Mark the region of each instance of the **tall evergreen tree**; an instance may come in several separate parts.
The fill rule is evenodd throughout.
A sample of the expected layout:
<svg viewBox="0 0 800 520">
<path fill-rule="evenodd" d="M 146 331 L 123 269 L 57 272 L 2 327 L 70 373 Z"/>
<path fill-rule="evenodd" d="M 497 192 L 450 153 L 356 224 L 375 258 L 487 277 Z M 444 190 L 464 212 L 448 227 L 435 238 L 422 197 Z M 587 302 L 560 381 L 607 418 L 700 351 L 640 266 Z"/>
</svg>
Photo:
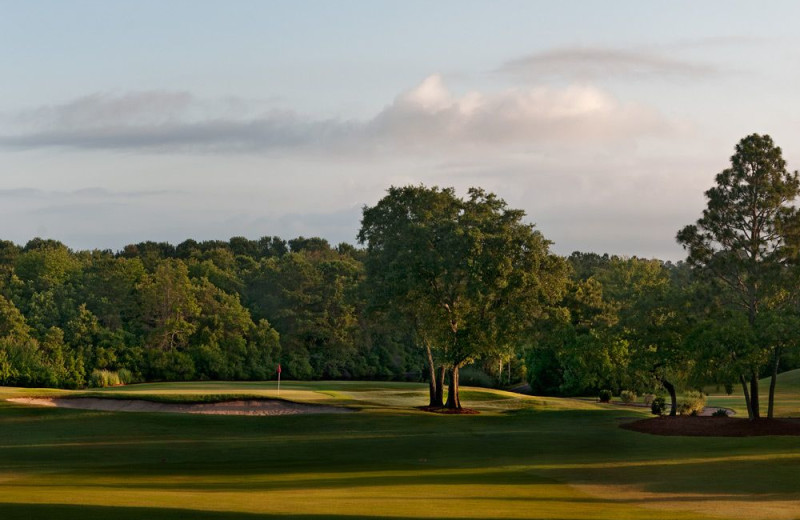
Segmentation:
<svg viewBox="0 0 800 520">
<path fill-rule="evenodd" d="M 731 167 L 724 170 L 715 177 L 716 185 L 706 192 L 707 207 L 696 224 L 684 227 L 677 235 L 677 240 L 688 251 L 688 262 L 717 281 L 724 287 L 727 303 L 745 314 L 750 327 L 755 330 L 760 312 L 778 304 L 786 287 L 788 267 L 794 260 L 797 250 L 798 213 L 793 203 L 800 194 L 800 183 L 797 172 L 788 172 L 780 149 L 768 135 L 753 134 L 744 138 L 737 144 L 735 153 L 731 158 Z M 769 344 L 761 344 L 754 354 L 743 357 L 734 355 L 739 365 L 740 381 L 746 395 L 749 387 L 748 414 L 752 420 L 760 417 L 758 378 L 764 363 L 764 352 L 779 356 L 780 350 Z"/>
</svg>

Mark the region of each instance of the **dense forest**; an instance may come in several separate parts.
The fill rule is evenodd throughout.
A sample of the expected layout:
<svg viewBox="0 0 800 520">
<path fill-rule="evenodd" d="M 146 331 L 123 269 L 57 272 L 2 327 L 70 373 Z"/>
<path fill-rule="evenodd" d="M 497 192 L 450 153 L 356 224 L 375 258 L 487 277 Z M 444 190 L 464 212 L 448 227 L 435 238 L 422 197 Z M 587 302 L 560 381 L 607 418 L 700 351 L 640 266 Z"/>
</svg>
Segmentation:
<svg viewBox="0 0 800 520">
<path fill-rule="evenodd" d="M 325 240 L 300 238 L 286 241 L 270 236 L 257 241 L 234 237 L 229 241 L 186 241 L 176 245 L 148 242 L 126 246 L 122 251 L 72 251 L 57 241 L 34 239 L 21 248 L 7 241 L 0 244 L 0 381 L 6 384 L 81 387 L 96 369 L 121 370 L 130 381 L 210 379 L 267 379 L 273 377 L 278 363 L 282 363 L 284 377 L 299 379 L 340 378 L 400 379 L 414 376 L 419 356 L 402 332 L 365 315 L 362 253 L 349 245 L 332 248 Z"/>
<path fill-rule="evenodd" d="M 430 381 L 432 405 L 442 406 L 443 385 L 449 381 L 448 406 L 459 407 L 457 382 L 502 387 L 528 381 L 534 393 L 545 395 L 587 395 L 601 390 L 669 393 L 674 413 L 676 391 L 711 384 L 742 387 L 751 417 L 759 417 L 758 379 L 798 365 L 796 332 L 800 326 L 800 216 L 791 204 L 800 191 L 797 173 L 787 173 L 780 151 L 767 136 L 751 135 L 740 142 L 730 168 L 717 175 L 717 185 L 706 193 L 710 204 L 696 224 L 680 229 L 677 238 L 687 251 L 687 261 L 678 263 L 577 252 L 564 259 L 549 252 L 550 242 L 494 194 L 473 188 L 463 200 L 453 190 L 415 186 L 392 188 L 374 208 L 365 208 L 358 247 L 344 243 L 334 247 L 322 238 L 232 238 L 228 241 L 185 241 L 177 245 L 144 241 L 118 250 L 73 251 L 58 241 L 35 238 L 23 246 L 0 241 L 0 384 L 75 388 L 142 381 L 183 380 L 261 380 L 273 378 L 279 363 L 289 379 L 378 379 Z"/>
<path fill-rule="evenodd" d="M 237 236 L 229 241 L 186 241 L 176 245 L 147 242 L 126 246 L 122 251 L 73 251 L 53 240 L 33 239 L 23 247 L 0 241 L 0 380 L 4 385 L 84 387 L 95 369 L 126 370 L 130 381 L 210 379 L 273 379 L 278 362 L 282 364 L 284 379 L 367 379 L 424 380 L 427 374 L 425 353 L 408 324 L 370 309 L 364 269 L 365 252 L 347 244 L 332 247 L 321 238 L 283 240 L 274 236 L 251 241 Z M 688 264 L 576 252 L 565 259 L 570 271 L 565 292 L 555 311 L 513 349 L 484 356 L 462 376 L 462 382 L 501 387 L 528 379 L 537 395 L 583 395 L 603 388 L 650 390 L 669 374 L 679 386 L 709 382 L 731 383 L 712 371 L 692 374 L 690 369 L 714 352 L 693 350 L 685 339 L 723 311 L 710 284 L 694 280 Z M 665 354 L 652 350 L 655 333 L 672 338 Z M 781 360 L 787 368 L 798 365 L 788 350 Z"/>
<path fill-rule="evenodd" d="M 73 251 L 55 240 L 33 239 L 22 247 L 6 241 L 0 243 L 0 382 L 26 386 L 83 387 L 96 369 L 123 371 L 129 381 L 212 379 L 267 379 L 275 377 L 276 365 L 281 362 L 285 379 L 422 379 L 426 372 L 423 352 L 407 324 L 370 309 L 364 269 L 365 251 L 344 243 L 332 248 L 323 238 L 301 238 L 286 241 L 272 236 L 253 241 L 237 236 L 227 241 L 185 241 L 177 245 L 147 242 L 126 246 L 122 251 Z M 574 282 L 563 304 L 570 307 L 576 329 L 597 336 L 601 327 L 616 324 L 620 304 L 603 297 L 599 279 L 623 265 L 651 265 L 660 269 L 670 268 L 657 261 L 628 260 L 576 253 L 569 258 Z M 490 385 L 519 381 L 524 374 L 522 362 L 526 351 L 531 360 L 546 342 L 563 333 L 564 322 L 549 340 L 531 337 L 528 347 L 483 359 L 484 367 L 466 374 L 469 381 Z M 619 385 L 607 367 L 620 360 L 598 351 L 597 367 L 584 358 L 584 374 L 569 373 L 565 382 L 561 367 L 536 383 L 548 392 L 580 393 L 593 388 Z"/>
</svg>

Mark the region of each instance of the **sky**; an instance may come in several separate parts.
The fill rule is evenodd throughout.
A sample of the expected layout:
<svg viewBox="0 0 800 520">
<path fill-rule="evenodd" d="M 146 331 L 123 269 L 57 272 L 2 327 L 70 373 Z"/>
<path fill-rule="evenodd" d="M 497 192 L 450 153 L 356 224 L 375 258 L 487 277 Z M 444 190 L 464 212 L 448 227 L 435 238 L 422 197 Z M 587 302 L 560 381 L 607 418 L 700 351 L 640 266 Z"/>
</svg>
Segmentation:
<svg viewBox="0 0 800 520">
<path fill-rule="evenodd" d="M 23 244 L 35 236 L 58 239 L 74 249 L 119 249 L 131 242 L 273 237 L 322 236 L 333 244 L 356 241 L 362 208 L 376 204 L 391 185 L 453 186 L 462 196 L 471 185 L 487 189 L 524 211 L 560 255 L 579 250 L 678 261 L 686 255 L 675 241 L 676 230 L 699 219 L 715 175 L 728 166 L 736 142 L 752 133 L 769 134 L 783 150 L 790 169 L 800 168 L 800 46 L 795 35 L 800 6 L 797 2 L 677 1 L 357 1 L 44 1 L 0 0 L 0 238 Z"/>
</svg>

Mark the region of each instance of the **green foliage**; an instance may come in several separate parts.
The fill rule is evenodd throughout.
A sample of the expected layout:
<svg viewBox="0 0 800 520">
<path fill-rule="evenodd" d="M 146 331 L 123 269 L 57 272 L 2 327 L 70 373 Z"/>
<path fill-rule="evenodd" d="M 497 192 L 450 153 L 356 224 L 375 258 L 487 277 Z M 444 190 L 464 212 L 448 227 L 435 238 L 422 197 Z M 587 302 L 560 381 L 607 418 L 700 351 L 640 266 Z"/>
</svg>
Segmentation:
<svg viewBox="0 0 800 520">
<path fill-rule="evenodd" d="M 3 338 L 0 342 L 0 361 L 2 368 L 3 384 L 27 387 L 46 386 L 55 386 L 58 382 L 54 369 L 35 340 L 17 341 Z"/>
<path fill-rule="evenodd" d="M 459 377 L 461 385 L 474 386 L 488 388 L 492 388 L 496 386 L 496 379 L 476 366 L 468 366 L 461 370 Z"/>
<path fill-rule="evenodd" d="M 620 392 L 620 398 L 623 403 L 634 403 L 637 399 L 638 395 L 634 392 L 629 390 L 624 390 Z"/>
<path fill-rule="evenodd" d="M 750 339 L 745 350 L 730 346 L 727 363 L 734 379 L 750 384 L 751 402 L 748 398 L 748 415 L 752 418 L 759 418 L 758 378 L 775 345 L 756 333 L 760 313 L 781 308 L 791 301 L 788 295 L 797 294 L 797 276 L 787 265 L 796 265 L 800 244 L 800 214 L 793 204 L 800 194 L 800 179 L 797 172 L 788 172 L 780 149 L 768 135 L 753 134 L 742 139 L 736 146 L 736 152 L 731 158 L 731 166 L 715 176 L 715 185 L 706 192 L 707 206 L 697 224 L 686 226 L 678 232 L 677 239 L 688 252 L 688 262 L 699 272 L 718 283 L 717 297 L 731 312 L 745 315 Z"/>
<path fill-rule="evenodd" d="M 26 246 L 23 253 L 16 257 L 14 267 L 15 272 L 24 285 L 24 291 L 29 295 L 48 291 L 61 285 L 65 282 L 80 269 L 80 262 L 65 245 L 55 242 L 31 240 Z"/>
<path fill-rule="evenodd" d="M 283 362 L 286 370 L 285 377 L 298 379 L 319 378 L 344 378 L 365 377 L 378 372 L 374 358 L 359 350 L 360 346 L 367 347 L 360 324 L 363 319 L 363 303 L 361 299 L 362 265 L 348 256 L 342 256 L 333 250 L 321 254 L 319 243 L 313 248 L 305 241 L 306 247 L 278 258 L 262 261 L 257 270 L 250 274 L 248 298 L 256 316 L 267 317 L 280 335 Z"/>
<path fill-rule="evenodd" d="M 523 223 L 524 211 L 508 208 L 505 201 L 480 189 L 472 188 L 465 199 L 457 197 L 453 188 L 391 187 L 376 206 L 364 208 L 359 241 L 367 244 L 366 266 L 367 280 L 374 306 L 383 312 L 392 313 L 405 322 L 426 349 L 432 350 L 450 370 L 451 390 L 448 395 L 448 407 L 458 408 L 458 377 L 460 368 L 483 356 L 496 354 L 515 345 L 562 295 L 566 272 L 564 262 L 548 252 L 549 242 L 529 224 Z"/>
<path fill-rule="evenodd" d="M 526 377 L 536 395 L 592 395 L 601 389 L 637 391 L 705 383 L 738 384 L 745 377 L 796 362 L 797 299 L 789 269 L 765 261 L 790 260 L 800 244 L 793 207 L 786 198 L 798 185 L 767 138 L 752 136 L 741 142 L 730 170 L 718 176 L 718 186 L 709 192 L 709 208 L 693 232 L 682 233 L 695 273 L 682 264 L 575 252 L 567 262 L 549 252 L 549 242 L 501 199 L 476 187 L 461 198 L 451 189 L 415 187 L 392 188 L 376 206 L 365 209 L 359 237 L 366 250 L 343 244 L 333 247 L 325 239 L 299 237 L 288 242 L 278 238 L 185 241 L 177 246 L 154 242 L 133 243 L 117 254 L 109 251 L 75 252 L 56 241 L 33 239 L 24 248 L 0 241 L 0 380 L 6 384 L 82 387 L 96 370 L 119 372 L 132 381 L 208 379 L 256 380 L 273 378 L 279 362 L 285 379 L 436 379 L 442 366 L 450 370 L 449 380 L 492 386 L 500 384 L 495 368 L 513 359 L 514 379 Z M 754 189 L 760 206 L 772 219 L 764 229 L 777 234 L 758 259 L 763 265 L 743 279 L 746 284 L 759 280 L 757 313 L 731 303 L 736 292 L 719 276 L 717 286 L 694 274 L 734 266 L 735 255 L 722 251 L 723 238 L 739 240 L 734 230 L 724 231 L 723 199 L 740 209 L 744 185 Z M 477 360 L 476 370 L 458 371 Z"/>
<path fill-rule="evenodd" d="M 130 384 L 136 382 L 134 376 L 132 372 L 126 368 L 120 368 L 117 372 L 120 383 L 124 385 Z"/>
<path fill-rule="evenodd" d="M 733 381 L 738 383 L 744 364 L 742 360 L 747 360 L 749 364 L 762 364 L 766 361 L 765 352 L 758 347 L 755 329 L 749 325 L 746 313 L 732 311 L 718 314 L 712 318 L 699 321 L 686 339 L 687 347 L 696 353 L 697 365 L 697 379 L 710 383 L 727 384 Z"/>
<path fill-rule="evenodd" d="M 609 403 L 611 400 L 613 395 L 612 391 L 607 389 L 602 389 L 598 394 L 599 401 L 603 403 Z"/>
<path fill-rule="evenodd" d="M 27 324 L 25 318 L 13 302 L 0 295 L 0 337 L 15 341 L 25 341 L 29 339 L 31 335 L 31 331 Z"/>
<path fill-rule="evenodd" d="M 17 376 L 18 372 L 12 363 L 7 349 L 2 349 L 0 352 L 0 384 L 5 385 L 9 385 Z"/>
<path fill-rule="evenodd" d="M 165 243 L 145 242 L 130 245 L 117 255 L 107 251 L 73 252 L 57 242 L 35 239 L 23 248 L 0 242 L 0 337 L 6 346 L 0 349 L 0 378 L 10 384 L 82 387 L 94 370 L 127 371 L 131 380 L 273 379 L 278 362 L 284 365 L 284 378 L 326 378 L 419 379 L 420 356 L 408 339 L 408 332 L 395 321 L 367 319 L 363 283 L 363 252 L 345 244 L 333 248 L 323 239 L 301 237 L 288 243 L 274 236 L 256 240 L 234 237 L 229 242 L 188 240 L 175 247 Z"/>
<path fill-rule="evenodd" d="M 137 287 L 141 303 L 141 322 L 145 330 L 147 347 L 160 350 L 173 350 L 185 347 L 190 336 L 196 329 L 195 319 L 201 312 L 189 274 L 188 269 L 184 263 L 177 260 L 167 260 L 156 265 L 153 273 L 144 277 Z"/>
<path fill-rule="evenodd" d="M 532 391 L 533 395 L 552 396 L 561 395 L 564 379 L 562 366 L 557 356 L 555 349 L 538 347 L 529 349 L 526 354 L 525 360 L 525 364 L 527 371 L 527 379 Z"/>
<path fill-rule="evenodd" d="M 651 404 L 651 412 L 653 415 L 662 416 L 666 413 L 667 406 L 666 402 L 664 398 L 659 396 L 654 398 Z"/>
<path fill-rule="evenodd" d="M 146 379 L 153 381 L 186 381 L 194 379 L 196 374 L 196 369 L 195 362 L 189 352 L 184 352 L 176 350 L 163 350 L 151 348 L 147 350 L 146 358 L 147 362 L 147 366 Z"/>
<path fill-rule="evenodd" d="M 718 409 L 714 411 L 711 415 L 713 417 L 728 417 L 729 415 L 727 410 L 723 408 L 718 408 Z"/>
<path fill-rule="evenodd" d="M 706 404 L 706 396 L 702 392 L 694 391 L 688 391 L 679 399 L 678 406 L 678 413 L 681 415 L 697 415 L 702 411 Z"/>
<path fill-rule="evenodd" d="M 121 385 L 123 382 L 118 372 L 102 369 L 94 369 L 89 378 L 89 387 L 102 388 Z"/>
<path fill-rule="evenodd" d="M 645 386 L 645 378 L 651 378 L 652 362 L 646 369 L 640 353 L 646 352 L 648 357 L 654 349 L 651 342 L 646 348 L 638 342 L 640 335 L 632 332 L 636 324 L 632 310 L 653 288 L 652 273 L 661 269 L 661 262 L 575 253 L 569 258 L 573 268 L 572 278 L 561 304 L 562 314 L 551 313 L 554 318 L 538 332 L 535 352 L 527 357 L 529 374 L 533 367 L 535 378 L 546 385 L 546 391 L 551 395 L 585 395 L 606 387 L 615 389 Z M 547 375 L 541 373 L 545 366 L 549 366 Z"/>
</svg>

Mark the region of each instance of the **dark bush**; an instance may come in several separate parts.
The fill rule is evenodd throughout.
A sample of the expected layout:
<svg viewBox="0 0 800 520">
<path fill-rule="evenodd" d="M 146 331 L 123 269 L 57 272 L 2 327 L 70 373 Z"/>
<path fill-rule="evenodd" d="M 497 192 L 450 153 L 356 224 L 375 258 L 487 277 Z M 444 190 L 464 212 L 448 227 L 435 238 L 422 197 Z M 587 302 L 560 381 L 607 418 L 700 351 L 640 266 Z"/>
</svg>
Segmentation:
<svg viewBox="0 0 800 520">
<path fill-rule="evenodd" d="M 666 408 L 666 400 L 662 397 L 657 397 L 652 400 L 651 406 L 651 412 L 653 415 L 662 416 L 664 415 Z"/>
<path fill-rule="evenodd" d="M 562 395 L 562 386 L 564 382 L 563 369 L 558 359 L 552 350 L 544 349 L 532 349 L 526 354 L 525 363 L 527 371 L 527 378 L 533 395 L 549 396 Z"/>
<path fill-rule="evenodd" d="M 720 408 L 715 411 L 712 414 L 713 417 L 728 417 L 728 412 L 725 408 Z"/>
<path fill-rule="evenodd" d="M 459 383 L 466 386 L 474 386 L 488 388 L 492 388 L 496 386 L 494 377 L 485 373 L 484 371 L 476 367 L 465 367 L 460 370 L 459 379 Z"/>
<path fill-rule="evenodd" d="M 603 403 L 607 403 L 611 401 L 612 395 L 613 395 L 611 390 L 604 389 L 599 392 L 599 401 Z"/>
</svg>

